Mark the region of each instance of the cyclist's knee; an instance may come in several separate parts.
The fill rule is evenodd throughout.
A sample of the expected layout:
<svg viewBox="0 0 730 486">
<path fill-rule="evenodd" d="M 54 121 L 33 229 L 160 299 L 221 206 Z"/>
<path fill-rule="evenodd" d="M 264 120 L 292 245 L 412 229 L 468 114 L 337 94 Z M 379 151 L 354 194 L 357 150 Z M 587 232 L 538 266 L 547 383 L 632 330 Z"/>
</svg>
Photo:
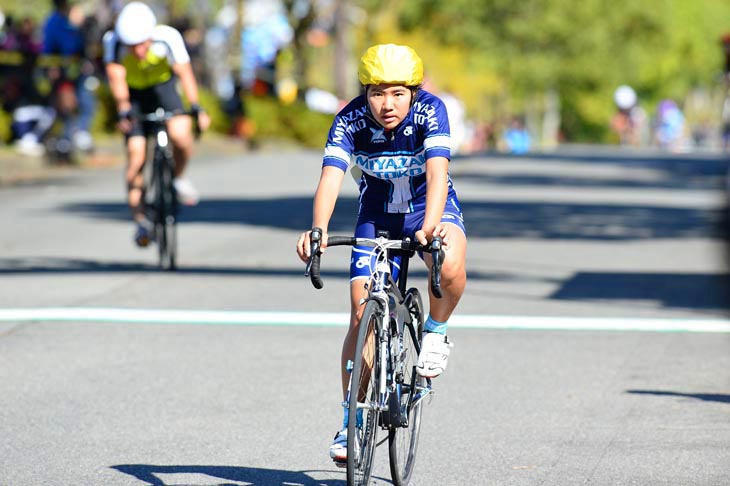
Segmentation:
<svg viewBox="0 0 730 486">
<path fill-rule="evenodd" d="M 351 312 L 351 325 L 356 325 L 362 316 L 364 309 L 364 303 L 363 299 L 367 296 L 365 286 L 367 279 L 355 279 L 351 281 L 350 290 Z"/>
<path fill-rule="evenodd" d="M 364 309 L 364 305 L 361 301 L 363 300 L 358 298 L 351 301 L 351 310 L 350 314 L 351 318 L 350 320 L 351 325 L 357 325 L 361 319 Z"/>
<path fill-rule="evenodd" d="M 441 278 L 442 286 L 456 291 L 461 292 L 465 286 L 466 278 L 465 260 L 462 258 L 453 258 L 449 259 L 447 258 L 444 262 L 441 271 Z"/>
<path fill-rule="evenodd" d="M 192 126 L 188 117 L 178 117 L 172 119 L 168 124 L 168 133 L 173 144 L 179 147 L 186 146 L 192 144 L 192 132 L 191 134 Z"/>
<path fill-rule="evenodd" d="M 137 162 L 137 164 L 145 162 L 144 161 L 146 149 L 146 140 L 142 137 L 130 137 L 126 144 L 128 164 Z"/>
</svg>

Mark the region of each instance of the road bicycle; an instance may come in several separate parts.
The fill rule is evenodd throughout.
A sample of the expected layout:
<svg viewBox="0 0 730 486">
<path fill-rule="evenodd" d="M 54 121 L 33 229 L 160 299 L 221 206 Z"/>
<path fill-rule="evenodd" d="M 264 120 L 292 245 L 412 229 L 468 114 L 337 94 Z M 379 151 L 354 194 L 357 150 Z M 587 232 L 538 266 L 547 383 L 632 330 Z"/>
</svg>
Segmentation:
<svg viewBox="0 0 730 486">
<path fill-rule="evenodd" d="M 378 232 L 377 238 L 359 238 L 344 236 L 328 236 L 327 247 L 350 245 L 373 247 L 371 255 L 375 257 L 367 287 L 368 295 L 364 300 L 365 306 L 359 327 L 354 359 L 346 365 L 351 377 L 343 407 L 348 408 L 347 441 L 347 482 L 349 486 L 366 486 L 370 480 L 375 449 L 387 440 L 391 475 L 395 486 L 407 486 L 413 471 L 421 425 L 422 407 L 425 399 L 433 393 L 431 380 L 416 374 L 416 364 L 420 350 L 425 315 L 421 296 L 417 288 L 407 288 L 408 260 L 417 252 L 430 252 L 433 260 L 430 282 L 431 292 L 440 299 L 441 264 L 444 256 L 441 238 L 434 238 L 430 244 L 423 245 L 409 238 L 391 240 L 387 232 Z M 315 288 L 320 289 L 324 286 L 320 274 L 320 266 L 322 230 L 314 227 L 311 234 L 311 257 L 305 271 Z M 378 442 L 378 430 L 387 431 L 387 436 Z"/>
<path fill-rule="evenodd" d="M 169 112 L 159 107 L 155 112 L 139 115 L 139 119 L 145 124 L 145 132 L 154 140 L 152 149 L 148 153 L 152 162 L 148 175 L 145 179 L 144 200 L 146 217 L 154 223 L 154 233 L 159 255 L 159 266 L 164 270 L 175 270 L 177 266 L 177 220 L 179 209 L 176 191 L 173 183 L 175 168 L 175 164 L 167 130 L 167 123 L 173 116 L 182 115 L 192 116 L 194 121 L 194 129 L 196 140 L 200 135 L 200 130 L 197 124 L 197 115 L 191 111 L 181 112 Z"/>
</svg>

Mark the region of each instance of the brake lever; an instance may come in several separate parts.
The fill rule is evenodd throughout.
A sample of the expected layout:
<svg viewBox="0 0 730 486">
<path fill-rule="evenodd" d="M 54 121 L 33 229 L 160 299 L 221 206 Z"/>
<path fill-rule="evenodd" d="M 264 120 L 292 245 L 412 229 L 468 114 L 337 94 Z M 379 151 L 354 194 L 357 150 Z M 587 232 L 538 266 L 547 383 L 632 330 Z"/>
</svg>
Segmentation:
<svg viewBox="0 0 730 486">
<path fill-rule="evenodd" d="M 431 243 L 432 264 L 431 275 L 431 291 L 436 298 L 442 298 L 443 294 L 442 293 L 440 284 L 441 282 L 441 268 L 444 258 L 443 243 L 441 237 L 434 237 Z"/>
<path fill-rule="evenodd" d="M 317 289 L 321 289 L 323 286 L 323 282 L 320 275 L 320 265 L 322 230 L 318 228 L 313 228 L 310 235 L 310 257 L 305 268 L 305 276 L 310 277 L 313 286 Z"/>
</svg>

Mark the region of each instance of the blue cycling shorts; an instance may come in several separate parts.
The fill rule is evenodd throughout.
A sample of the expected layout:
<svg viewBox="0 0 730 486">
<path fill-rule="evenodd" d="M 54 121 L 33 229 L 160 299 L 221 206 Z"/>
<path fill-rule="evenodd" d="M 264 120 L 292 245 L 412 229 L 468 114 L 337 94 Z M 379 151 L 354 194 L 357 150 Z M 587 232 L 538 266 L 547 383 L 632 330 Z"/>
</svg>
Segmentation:
<svg viewBox="0 0 730 486">
<path fill-rule="evenodd" d="M 389 232 L 390 239 L 401 239 L 407 237 L 414 239 L 415 232 L 421 229 L 425 215 L 425 200 L 419 209 L 411 213 L 386 213 L 361 210 L 356 225 L 354 236 L 360 238 L 375 238 L 378 231 L 384 230 Z M 353 246 L 351 254 L 350 279 L 369 278 L 376 262 L 377 255 L 374 248 L 365 246 Z M 454 191 L 450 191 L 445 206 L 441 222 L 454 224 L 466 234 L 463 218 L 458 199 Z M 392 259 L 393 278 L 397 281 L 401 257 L 397 256 Z"/>
</svg>

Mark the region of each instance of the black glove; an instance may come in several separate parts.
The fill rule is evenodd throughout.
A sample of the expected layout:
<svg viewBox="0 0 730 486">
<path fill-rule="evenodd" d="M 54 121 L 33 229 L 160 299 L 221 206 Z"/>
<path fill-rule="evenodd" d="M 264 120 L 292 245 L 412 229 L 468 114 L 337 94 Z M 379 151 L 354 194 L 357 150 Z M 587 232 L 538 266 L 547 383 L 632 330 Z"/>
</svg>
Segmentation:
<svg viewBox="0 0 730 486">
<path fill-rule="evenodd" d="M 131 110 L 126 110 L 118 112 L 118 121 L 128 120 L 132 121 L 132 114 Z"/>
</svg>

